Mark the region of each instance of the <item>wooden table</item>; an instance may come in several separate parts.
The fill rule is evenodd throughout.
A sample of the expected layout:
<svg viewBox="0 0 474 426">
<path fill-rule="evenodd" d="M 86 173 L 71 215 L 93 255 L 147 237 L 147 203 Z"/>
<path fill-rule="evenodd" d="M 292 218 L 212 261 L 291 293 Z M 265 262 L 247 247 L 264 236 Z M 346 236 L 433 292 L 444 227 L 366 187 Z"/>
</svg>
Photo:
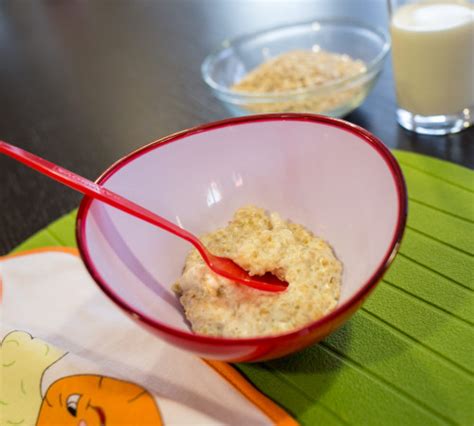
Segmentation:
<svg viewBox="0 0 474 426">
<path fill-rule="evenodd" d="M 225 38 L 285 23 L 327 17 L 347 17 L 386 27 L 387 15 L 383 0 L 248 1 L 216 0 L 160 0 L 48 1 L 4 0 L 0 5 L 0 138 L 23 147 L 92 179 L 118 158 L 141 145 L 178 130 L 226 117 L 228 113 L 211 94 L 201 79 L 200 65 L 206 55 Z M 6 158 L 0 157 L 0 254 L 4 254 L 33 233 L 78 205 L 80 195 Z M 345 118 L 377 134 L 389 147 L 420 152 L 474 168 L 474 128 L 449 137 L 424 137 L 402 130 L 395 121 L 395 100 L 390 60 L 388 60 L 380 80 L 362 107 Z"/>
</svg>

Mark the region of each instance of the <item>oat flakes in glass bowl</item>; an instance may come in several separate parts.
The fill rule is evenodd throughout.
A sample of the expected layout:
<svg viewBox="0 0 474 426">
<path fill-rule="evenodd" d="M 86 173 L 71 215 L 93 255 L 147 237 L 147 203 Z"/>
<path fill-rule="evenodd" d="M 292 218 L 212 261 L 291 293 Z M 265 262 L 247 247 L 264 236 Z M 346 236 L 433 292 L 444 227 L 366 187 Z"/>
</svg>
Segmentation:
<svg viewBox="0 0 474 426">
<path fill-rule="evenodd" d="M 304 112 L 317 113 L 335 117 L 342 117 L 361 105 L 377 80 L 390 47 L 389 35 L 384 31 L 354 21 L 331 19 L 286 25 L 237 38 L 233 40 L 225 40 L 217 50 L 206 58 L 202 65 L 202 76 L 217 98 L 221 100 L 233 115 L 242 115 L 275 112 Z"/>
</svg>

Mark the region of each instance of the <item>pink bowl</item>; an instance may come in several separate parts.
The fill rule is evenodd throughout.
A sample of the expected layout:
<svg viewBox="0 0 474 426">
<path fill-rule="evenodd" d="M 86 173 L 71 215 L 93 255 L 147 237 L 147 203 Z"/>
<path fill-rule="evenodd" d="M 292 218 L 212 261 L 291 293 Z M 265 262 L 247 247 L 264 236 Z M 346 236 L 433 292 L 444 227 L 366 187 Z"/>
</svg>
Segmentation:
<svg viewBox="0 0 474 426">
<path fill-rule="evenodd" d="M 77 222 L 77 237 L 79 249 L 89 272 L 106 295 L 143 327 L 172 344 L 206 358 L 228 361 L 256 361 L 283 356 L 322 339 L 341 325 L 356 311 L 378 282 L 396 254 L 405 227 L 407 203 L 404 180 L 398 164 L 387 148 L 366 130 L 344 121 L 316 115 L 290 114 L 271 114 L 230 119 L 201 126 L 165 137 L 130 154 L 111 166 L 97 181 L 103 185 L 160 214 L 198 235 L 225 225 L 237 208 L 247 204 L 258 205 L 304 225 L 329 241 L 344 266 L 342 290 L 338 307 L 330 314 L 293 332 L 269 337 L 233 339 L 203 336 L 191 332 L 171 287 L 181 273 L 185 257 L 191 245 L 157 228 L 102 203 L 85 197 L 80 206 Z"/>
</svg>

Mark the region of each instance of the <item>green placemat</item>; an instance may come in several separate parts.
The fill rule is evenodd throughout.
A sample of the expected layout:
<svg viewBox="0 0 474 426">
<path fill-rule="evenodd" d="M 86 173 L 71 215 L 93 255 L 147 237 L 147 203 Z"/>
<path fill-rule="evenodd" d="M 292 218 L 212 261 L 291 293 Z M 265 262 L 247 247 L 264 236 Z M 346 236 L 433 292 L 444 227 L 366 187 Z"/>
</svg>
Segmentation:
<svg viewBox="0 0 474 426">
<path fill-rule="evenodd" d="M 450 163 L 398 150 L 395 154 L 401 165 L 407 182 L 409 197 L 409 215 L 405 238 L 395 262 L 377 289 L 365 304 L 345 326 L 321 343 L 284 359 L 258 364 L 242 364 L 236 365 L 257 387 L 284 407 L 304 425 L 332 425 L 347 424 L 370 425 L 395 425 L 474 424 L 474 172 Z M 16 251 L 48 246 L 75 246 L 74 225 L 75 216 L 73 212 L 50 225 L 19 246 Z"/>
</svg>

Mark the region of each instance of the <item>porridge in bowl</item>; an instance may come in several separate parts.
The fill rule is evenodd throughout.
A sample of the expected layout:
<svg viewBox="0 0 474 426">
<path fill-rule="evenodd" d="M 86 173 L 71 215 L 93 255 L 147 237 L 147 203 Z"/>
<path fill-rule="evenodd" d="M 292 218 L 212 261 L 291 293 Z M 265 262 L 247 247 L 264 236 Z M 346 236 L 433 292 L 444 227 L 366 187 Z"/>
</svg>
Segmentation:
<svg viewBox="0 0 474 426">
<path fill-rule="evenodd" d="M 324 316 L 336 307 L 339 298 L 342 274 L 342 265 L 327 242 L 316 236 L 302 226 L 282 219 L 278 213 L 269 214 L 263 209 L 250 206 L 238 209 L 228 226 L 203 236 L 201 240 L 213 254 L 229 258 L 253 275 L 262 275 L 269 272 L 290 284 L 284 292 L 273 293 L 257 290 L 235 283 L 212 272 L 194 248 L 187 257 L 183 273 L 174 288 L 194 332 L 201 334 L 224 337 L 253 337 L 277 334 L 297 329 Z"/>
</svg>

